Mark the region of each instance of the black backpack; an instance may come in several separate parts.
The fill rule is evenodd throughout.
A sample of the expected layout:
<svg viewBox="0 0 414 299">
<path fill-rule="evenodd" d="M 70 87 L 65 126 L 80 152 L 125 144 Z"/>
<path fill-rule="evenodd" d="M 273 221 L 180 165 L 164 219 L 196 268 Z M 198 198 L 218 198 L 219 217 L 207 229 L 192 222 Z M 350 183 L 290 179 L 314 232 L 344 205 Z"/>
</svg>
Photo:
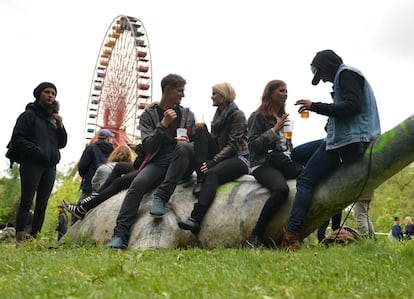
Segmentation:
<svg viewBox="0 0 414 299">
<path fill-rule="evenodd" d="M 16 147 L 17 146 L 13 145 L 13 140 L 14 139 L 10 140 L 7 146 L 7 150 L 8 149 L 5 155 L 9 160 L 10 162 L 10 168 L 12 168 L 14 163 L 19 163 L 21 162 L 21 158 L 20 153 Z"/>
</svg>

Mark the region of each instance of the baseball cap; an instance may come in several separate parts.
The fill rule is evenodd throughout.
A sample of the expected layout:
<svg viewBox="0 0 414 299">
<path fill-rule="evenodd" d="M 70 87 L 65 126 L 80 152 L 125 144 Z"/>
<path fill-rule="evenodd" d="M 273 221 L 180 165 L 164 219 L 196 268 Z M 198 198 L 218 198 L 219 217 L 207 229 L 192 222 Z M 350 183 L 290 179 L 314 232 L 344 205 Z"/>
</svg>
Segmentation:
<svg viewBox="0 0 414 299">
<path fill-rule="evenodd" d="M 318 73 L 318 68 L 312 65 L 311 64 L 311 69 L 312 73 L 314 76 L 312 80 L 312 85 L 317 85 L 320 81 L 321 78 L 320 77 Z"/>
<path fill-rule="evenodd" d="M 113 133 L 110 130 L 106 129 L 101 129 L 98 134 L 99 137 L 113 137 Z"/>
</svg>

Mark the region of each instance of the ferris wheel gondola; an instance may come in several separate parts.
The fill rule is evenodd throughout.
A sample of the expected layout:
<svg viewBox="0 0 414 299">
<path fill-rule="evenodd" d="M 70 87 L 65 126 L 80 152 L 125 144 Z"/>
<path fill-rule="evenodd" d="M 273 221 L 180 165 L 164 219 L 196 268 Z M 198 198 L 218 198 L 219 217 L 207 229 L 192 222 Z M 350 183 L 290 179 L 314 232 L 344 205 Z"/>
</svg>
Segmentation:
<svg viewBox="0 0 414 299">
<path fill-rule="evenodd" d="M 139 138 L 139 130 L 138 123 L 140 115 L 145 108 L 152 100 L 152 71 L 150 45 L 146 31 L 143 24 L 138 18 L 127 16 L 117 16 L 109 27 L 103 41 L 98 55 L 90 89 L 85 120 L 84 146 L 95 141 L 99 130 L 104 128 L 112 131 L 114 135 L 114 146 L 131 143 L 137 143 Z"/>
</svg>

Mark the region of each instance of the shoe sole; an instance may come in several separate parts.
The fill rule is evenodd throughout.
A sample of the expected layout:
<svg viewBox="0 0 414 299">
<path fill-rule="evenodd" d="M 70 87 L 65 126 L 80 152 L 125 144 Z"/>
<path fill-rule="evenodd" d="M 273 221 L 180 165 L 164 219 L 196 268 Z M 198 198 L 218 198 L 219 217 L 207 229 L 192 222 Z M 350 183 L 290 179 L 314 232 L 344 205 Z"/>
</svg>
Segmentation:
<svg viewBox="0 0 414 299">
<path fill-rule="evenodd" d="M 200 231 L 199 229 L 195 229 L 190 226 L 186 225 L 185 223 L 179 222 L 178 225 L 181 229 L 190 231 L 194 234 L 198 234 Z"/>
<path fill-rule="evenodd" d="M 84 215 L 82 216 L 75 212 L 76 211 L 71 211 L 68 207 L 69 203 L 63 200 L 62 199 L 62 204 L 67 211 L 78 218 L 80 220 L 84 220 L 82 219 L 86 216 Z"/>
<path fill-rule="evenodd" d="M 256 245 L 253 243 L 247 240 L 245 240 L 245 244 L 250 248 L 255 249 L 263 248 L 265 246 L 261 243 L 262 244 L 256 244 Z"/>
<path fill-rule="evenodd" d="M 107 249 L 111 249 L 122 250 L 126 249 L 126 246 L 120 247 L 110 246 L 106 246 Z"/>
<path fill-rule="evenodd" d="M 150 215 L 154 218 L 159 218 L 157 219 L 164 218 L 162 217 L 166 214 L 165 213 L 163 214 L 154 214 L 150 212 Z"/>
</svg>

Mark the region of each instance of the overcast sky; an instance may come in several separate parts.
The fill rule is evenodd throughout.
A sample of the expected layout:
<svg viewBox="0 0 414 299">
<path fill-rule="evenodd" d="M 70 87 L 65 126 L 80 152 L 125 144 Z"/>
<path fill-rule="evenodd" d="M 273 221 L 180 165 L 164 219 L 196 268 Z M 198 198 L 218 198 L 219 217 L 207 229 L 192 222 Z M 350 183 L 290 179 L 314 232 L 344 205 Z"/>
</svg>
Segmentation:
<svg viewBox="0 0 414 299">
<path fill-rule="evenodd" d="M 288 111 L 295 122 L 293 141 L 296 145 L 324 136 L 325 117 L 313 113 L 308 120 L 300 120 L 293 104 L 299 98 L 309 98 L 314 101 L 330 102 L 330 83 L 311 86 L 312 76 L 309 65 L 317 50 L 332 49 L 348 64 L 360 69 L 371 83 L 377 98 L 383 133 L 413 114 L 414 44 L 412 33 L 414 26 L 414 2 L 409 0 L 351 0 L 345 1 L 299 0 L 284 1 L 276 0 L 236 1 L 216 0 L 202 1 L 180 0 L 115 1 L 99 0 L 59 0 L 0 0 L 0 23 L 2 31 L 0 54 L 0 77 L 3 107 L 0 119 L 2 129 L 0 169 L 7 169 L 8 162 L 4 155 L 16 118 L 33 99 L 32 93 L 35 86 L 42 81 L 52 81 L 58 88 L 57 100 L 61 102 L 61 112 L 69 137 L 68 145 L 62 152 L 62 160 L 59 167 L 78 159 L 82 152 L 85 113 L 96 60 L 108 27 L 118 15 L 138 17 L 146 28 L 151 48 L 153 71 L 154 101 L 160 98 L 160 79 L 169 73 L 181 74 L 187 81 L 185 96 L 182 105 L 205 111 L 207 123 L 215 111 L 211 104 L 211 86 L 220 82 L 229 82 L 236 88 L 236 102 L 248 117 L 257 107 L 265 84 L 271 79 L 282 79 L 288 84 Z"/>
</svg>

